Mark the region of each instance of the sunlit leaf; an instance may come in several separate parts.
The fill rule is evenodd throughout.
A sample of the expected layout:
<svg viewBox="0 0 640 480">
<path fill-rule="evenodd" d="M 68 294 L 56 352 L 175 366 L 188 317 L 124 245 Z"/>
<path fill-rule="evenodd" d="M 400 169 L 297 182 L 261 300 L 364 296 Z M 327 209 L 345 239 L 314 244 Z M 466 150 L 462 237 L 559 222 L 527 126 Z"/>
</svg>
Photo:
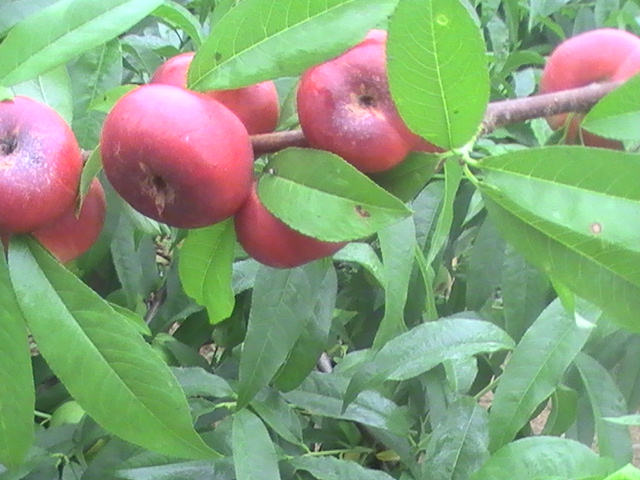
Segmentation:
<svg viewBox="0 0 640 480">
<path fill-rule="evenodd" d="M 191 230 L 180 250 L 179 272 L 183 287 L 186 293 L 208 309 L 210 323 L 214 324 L 226 319 L 231 315 L 235 302 L 232 287 L 232 266 L 235 250 L 236 239 L 232 221 L 228 220 L 208 227 Z"/>
<path fill-rule="evenodd" d="M 187 403 L 178 383 L 162 360 L 143 339 L 129 322 L 118 315 L 109 305 L 33 241 L 26 243 L 12 241 L 9 253 L 9 266 L 19 303 L 40 351 L 56 375 L 86 412 L 106 429 L 131 442 L 155 451 L 179 457 L 198 459 L 214 458 L 216 453 L 205 445 L 193 429 Z"/>
<path fill-rule="evenodd" d="M 217 22 L 210 36 L 199 49 L 191 65 L 188 76 L 189 88 L 197 90 L 236 88 L 275 78 L 298 75 L 308 68 L 336 56 L 363 39 L 367 32 L 391 14 L 398 0 L 325 0 L 320 2 L 315 0 L 245 0 L 232 9 Z"/>
<path fill-rule="evenodd" d="M 390 22 L 387 48 L 389 85 L 400 114 L 411 129 L 429 141 L 445 149 L 460 147 L 470 141 L 477 133 L 484 114 L 489 97 L 489 78 L 485 43 L 480 30 L 460 0 L 401 0 Z"/>
<path fill-rule="evenodd" d="M 310 149 L 288 148 L 275 155 L 269 163 L 258 185 L 259 196 L 267 208 L 276 216 L 296 230 L 308 235 L 328 241 L 355 240 L 366 237 L 410 215 L 410 211 L 404 204 L 339 157 L 328 152 Z"/>
<path fill-rule="evenodd" d="M 29 346 L 27 340 L 27 328 L 10 279 L 6 261 L 3 253 L 0 257 L 0 366 L 0 435 L 0 463 L 9 466 L 19 465 L 23 460 L 33 440 L 33 411 L 35 399 Z"/>
<path fill-rule="evenodd" d="M 496 452 L 482 467 L 478 472 L 471 476 L 471 480 L 510 480 L 516 478 L 524 480 L 551 479 L 557 479 L 588 480 L 602 477 L 614 470 L 610 459 L 600 457 L 586 445 L 573 440 L 555 437 L 536 436 L 521 439 L 506 445 Z"/>
<path fill-rule="evenodd" d="M 98 2 L 91 0 L 61 0 L 48 7 L 38 11 L 26 18 L 13 28 L 0 45 L 0 83 L 5 86 L 11 86 L 37 76 L 67 62 L 76 56 L 116 37 L 136 24 L 162 3 L 162 0 L 102 0 Z"/>
<path fill-rule="evenodd" d="M 579 296 L 589 300 L 601 308 L 616 321 L 631 329 L 640 329 L 636 313 L 640 307 L 640 269 L 636 268 L 640 261 L 640 244 L 637 240 L 640 229 L 640 193 L 633 178 L 640 173 L 640 156 L 615 151 L 582 147 L 550 147 L 525 150 L 487 159 L 481 163 L 487 174 L 480 185 L 490 214 L 504 237 L 532 263 Z"/>
</svg>

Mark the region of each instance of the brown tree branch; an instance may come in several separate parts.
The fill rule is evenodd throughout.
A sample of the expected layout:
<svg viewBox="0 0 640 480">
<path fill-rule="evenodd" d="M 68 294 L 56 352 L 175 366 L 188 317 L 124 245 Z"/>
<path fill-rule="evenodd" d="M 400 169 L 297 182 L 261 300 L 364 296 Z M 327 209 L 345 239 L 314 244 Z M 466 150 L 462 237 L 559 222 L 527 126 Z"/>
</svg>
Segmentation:
<svg viewBox="0 0 640 480">
<path fill-rule="evenodd" d="M 283 149 L 283 148 L 295 146 L 300 147 L 307 147 L 308 145 L 302 131 L 298 129 L 298 130 L 285 131 L 265 134 L 251 135 L 251 142 L 256 156 L 267 153 L 273 153 Z"/>
<path fill-rule="evenodd" d="M 498 128 L 532 119 L 545 117 L 561 113 L 580 112 L 586 112 L 605 95 L 622 84 L 624 82 L 603 82 L 579 88 L 552 93 L 534 95 L 529 97 L 497 101 L 489 104 L 483 119 L 481 133 L 486 134 Z M 253 135 L 251 139 L 256 156 L 267 153 L 272 153 L 293 146 L 304 147 L 308 145 L 301 130 L 293 130 L 267 134 Z"/>
<path fill-rule="evenodd" d="M 482 124 L 482 133 L 489 133 L 497 128 L 537 118 L 545 117 L 562 113 L 579 113 L 586 112 L 591 108 L 605 95 L 625 82 L 604 82 L 596 83 L 584 87 L 557 92 L 536 95 L 528 97 L 493 102 L 488 105 Z"/>
</svg>

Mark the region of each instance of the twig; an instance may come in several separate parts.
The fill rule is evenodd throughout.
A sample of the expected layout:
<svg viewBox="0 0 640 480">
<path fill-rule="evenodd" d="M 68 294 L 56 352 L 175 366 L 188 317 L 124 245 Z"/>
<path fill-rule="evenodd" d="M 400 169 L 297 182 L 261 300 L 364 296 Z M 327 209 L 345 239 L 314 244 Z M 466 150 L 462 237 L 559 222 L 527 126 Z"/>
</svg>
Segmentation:
<svg viewBox="0 0 640 480">
<path fill-rule="evenodd" d="M 147 311 L 144 317 L 145 324 L 150 324 L 153 320 L 162 306 L 167 296 L 166 283 L 161 288 L 153 292 L 147 303 L 148 307 Z"/>
<path fill-rule="evenodd" d="M 260 134 L 251 136 L 251 141 L 255 155 L 258 156 L 267 153 L 273 153 L 288 147 L 296 146 L 300 147 L 304 147 L 308 146 L 307 142 L 302 131 L 298 129 L 298 130 L 285 131 L 266 134 Z"/>
<path fill-rule="evenodd" d="M 535 96 L 493 102 L 489 104 L 482 123 L 482 133 L 488 133 L 499 127 L 523 122 L 531 119 L 545 117 L 562 113 L 578 112 L 586 112 L 591 108 L 604 96 L 625 82 L 603 82 L 565 91 L 534 95 Z"/>
</svg>

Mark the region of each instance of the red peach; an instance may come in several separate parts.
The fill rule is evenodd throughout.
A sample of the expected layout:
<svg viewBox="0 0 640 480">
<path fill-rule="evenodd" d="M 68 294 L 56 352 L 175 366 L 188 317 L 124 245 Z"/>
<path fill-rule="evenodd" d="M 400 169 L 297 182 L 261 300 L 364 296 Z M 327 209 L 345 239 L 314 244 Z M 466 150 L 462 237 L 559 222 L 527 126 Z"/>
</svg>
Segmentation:
<svg viewBox="0 0 640 480">
<path fill-rule="evenodd" d="M 53 109 L 33 99 L 18 96 L 12 99 L 0 102 L 0 198 L 0 231 L 7 233 L 26 233 L 47 223 L 59 216 L 72 207 L 75 199 L 83 163 L 79 147 L 73 133 L 67 124 Z"/>
<path fill-rule="evenodd" d="M 232 112 L 210 97 L 170 85 L 152 84 L 140 87 L 121 98 L 108 115 L 103 126 L 100 145 L 105 175 L 119 195 L 137 210 L 145 215 L 169 225 L 181 228 L 197 228 L 216 223 L 233 215 L 244 201 L 250 191 L 253 169 L 253 154 L 248 134 L 244 126 Z"/>
<path fill-rule="evenodd" d="M 279 102 L 278 95 L 275 85 L 272 81 L 266 81 L 257 84 L 237 89 L 223 90 L 211 90 L 202 92 L 215 99 L 224 105 L 240 118 L 250 135 L 273 132 L 277 126 L 279 115 Z M 150 83 L 166 84 L 186 88 L 187 82 L 187 72 L 195 52 L 187 52 L 171 58 L 165 62 L 159 67 L 151 78 Z"/>
<path fill-rule="evenodd" d="M 297 105 L 301 128 L 310 146 L 337 154 L 363 172 L 378 172 L 390 169 L 402 161 L 411 150 L 440 151 L 408 129 L 398 112 L 389 91 L 386 64 L 386 31 L 372 30 L 361 43 L 334 59 L 310 69 L 302 75 L 297 94 Z"/>
<path fill-rule="evenodd" d="M 620 65 L 615 72 L 611 77 L 611 81 L 624 81 L 630 78 L 640 72 L 640 46 L 632 51 Z M 640 42 L 640 39 L 637 40 Z"/>
<path fill-rule="evenodd" d="M 294 230 L 272 214 L 261 202 L 254 184 L 250 194 L 246 201 L 234 217 L 235 228 L 239 243 L 250 256 L 261 263 L 276 268 L 293 268 L 304 264 L 333 254 L 343 247 L 346 243 L 338 242 L 325 242 L 303 234 Z"/>
<path fill-rule="evenodd" d="M 66 212 L 63 216 L 32 232 L 35 238 L 61 262 L 66 263 L 78 257 L 90 249 L 97 239 L 104 223 L 106 212 L 106 202 L 104 190 L 98 180 L 94 178 L 92 182 L 78 214 L 77 215 L 75 207 Z"/>
<path fill-rule="evenodd" d="M 540 93 L 548 93 L 586 86 L 595 82 L 614 80 L 626 80 L 640 70 L 640 55 L 633 53 L 640 50 L 640 38 L 626 31 L 606 28 L 586 32 L 568 39 L 556 48 L 548 59 L 540 81 Z M 579 129 L 579 124 L 583 116 L 575 113 L 567 126 L 566 141 L 573 144 L 582 135 L 585 145 L 609 148 L 622 148 L 620 142 L 599 137 Z M 567 123 L 567 113 L 546 118 L 552 128 L 559 129 Z"/>
</svg>

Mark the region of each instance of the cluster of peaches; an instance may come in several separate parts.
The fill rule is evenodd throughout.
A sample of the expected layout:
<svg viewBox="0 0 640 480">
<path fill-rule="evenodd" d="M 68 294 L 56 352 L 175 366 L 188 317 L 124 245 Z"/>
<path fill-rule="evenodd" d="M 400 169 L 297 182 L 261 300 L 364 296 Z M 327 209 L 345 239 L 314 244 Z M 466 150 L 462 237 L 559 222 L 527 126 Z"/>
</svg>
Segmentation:
<svg viewBox="0 0 640 480">
<path fill-rule="evenodd" d="M 275 85 L 270 81 L 238 89 L 197 93 L 186 89 L 188 69 L 195 54 L 185 53 L 169 59 L 154 73 L 150 83 L 131 92 L 118 101 L 106 119 L 101 136 L 101 153 L 105 174 L 116 191 L 136 209 L 149 217 L 179 228 L 197 228 L 216 223 L 233 216 L 238 241 L 249 255 L 262 263 L 273 267 L 290 268 L 333 254 L 345 244 L 321 241 L 295 231 L 269 212 L 259 199 L 254 178 L 254 157 L 250 136 L 274 131 L 278 123 L 279 101 Z M 436 150 L 432 146 L 410 131 L 399 116 L 388 90 L 385 53 L 386 31 L 372 30 L 363 41 L 339 57 L 310 69 L 302 75 L 297 92 L 297 106 L 300 123 L 308 144 L 312 147 L 333 152 L 364 172 L 378 172 L 399 164 L 411 150 Z"/>
<path fill-rule="evenodd" d="M 178 228 L 200 228 L 233 217 L 238 240 L 248 254 L 265 265 L 288 269 L 334 253 L 345 244 L 320 241 L 295 231 L 271 214 L 262 204 L 256 190 L 251 135 L 271 132 L 277 127 L 279 112 L 278 94 L 272 81 L 233 90 L 198 92 L 186 90 L 187 74 L 194 53 L 184 53 L 168 60 L 155 72 L 149 84 L 139 87 L 122 97 L 106 117 L 101 136 L 100 149 L 105 175 L 118 194 L 134 208 L 148 217 Z M 64 120 L 47 106 L 22 96 L 0 103 L 0 189 L 4 194 L 0 210 L 0 234 L 5 242 L 11 234 L 30 233 L 64 263 L 84 253 L 97 238 L 105 217 L 105 196 L 99 182 L 94 179 L 80 209 L 77 198 L 83 159 L 74 136 Z M 402 161 L 410 151 L 440 151 L 408 129 L 398 113 L 389 92 L 386 70 L 386 31 L 372 30 L 361 43 L 326 63 L 311 68 L 301 76 L 297 93 L 297 109 L 301 127 L 309 146 L 335 153 L 364 173 L 387 171 Z M 640 39 L 624 30 L 602 29 L 581 34 L 562 43 L 550 56 L 541 79 L 541 91 L 546 93 L 579 87 L 603 80 L 626 80 L 640 70 Z M 560 115 L 547 119 L 553 128 L 566 127 L 566 141 L 575 142 L 579 137 L 587 145 L 620 148 L 620 144 L 580 131 L 578 116 Z"/>
<path fill-rule="evenodd" d="M 2 196 L 0 207 L 0 234 L 5 245 L 13 234 L 31 233 L 55 256 L 62 262 L 67 262 L 79 256 L 91 247 L 99 235 L 105 216 L 105 194 L 97 178 L 93 180 L 82 204 L 82 209 L 78 209 L 78 193 L 83 162 L 80 149 L 73 133 L 65 121 L 51 108 L 37 101 L 24 97 L 16 97 L 0 103 L 0 189 Z"/>
</svg>

